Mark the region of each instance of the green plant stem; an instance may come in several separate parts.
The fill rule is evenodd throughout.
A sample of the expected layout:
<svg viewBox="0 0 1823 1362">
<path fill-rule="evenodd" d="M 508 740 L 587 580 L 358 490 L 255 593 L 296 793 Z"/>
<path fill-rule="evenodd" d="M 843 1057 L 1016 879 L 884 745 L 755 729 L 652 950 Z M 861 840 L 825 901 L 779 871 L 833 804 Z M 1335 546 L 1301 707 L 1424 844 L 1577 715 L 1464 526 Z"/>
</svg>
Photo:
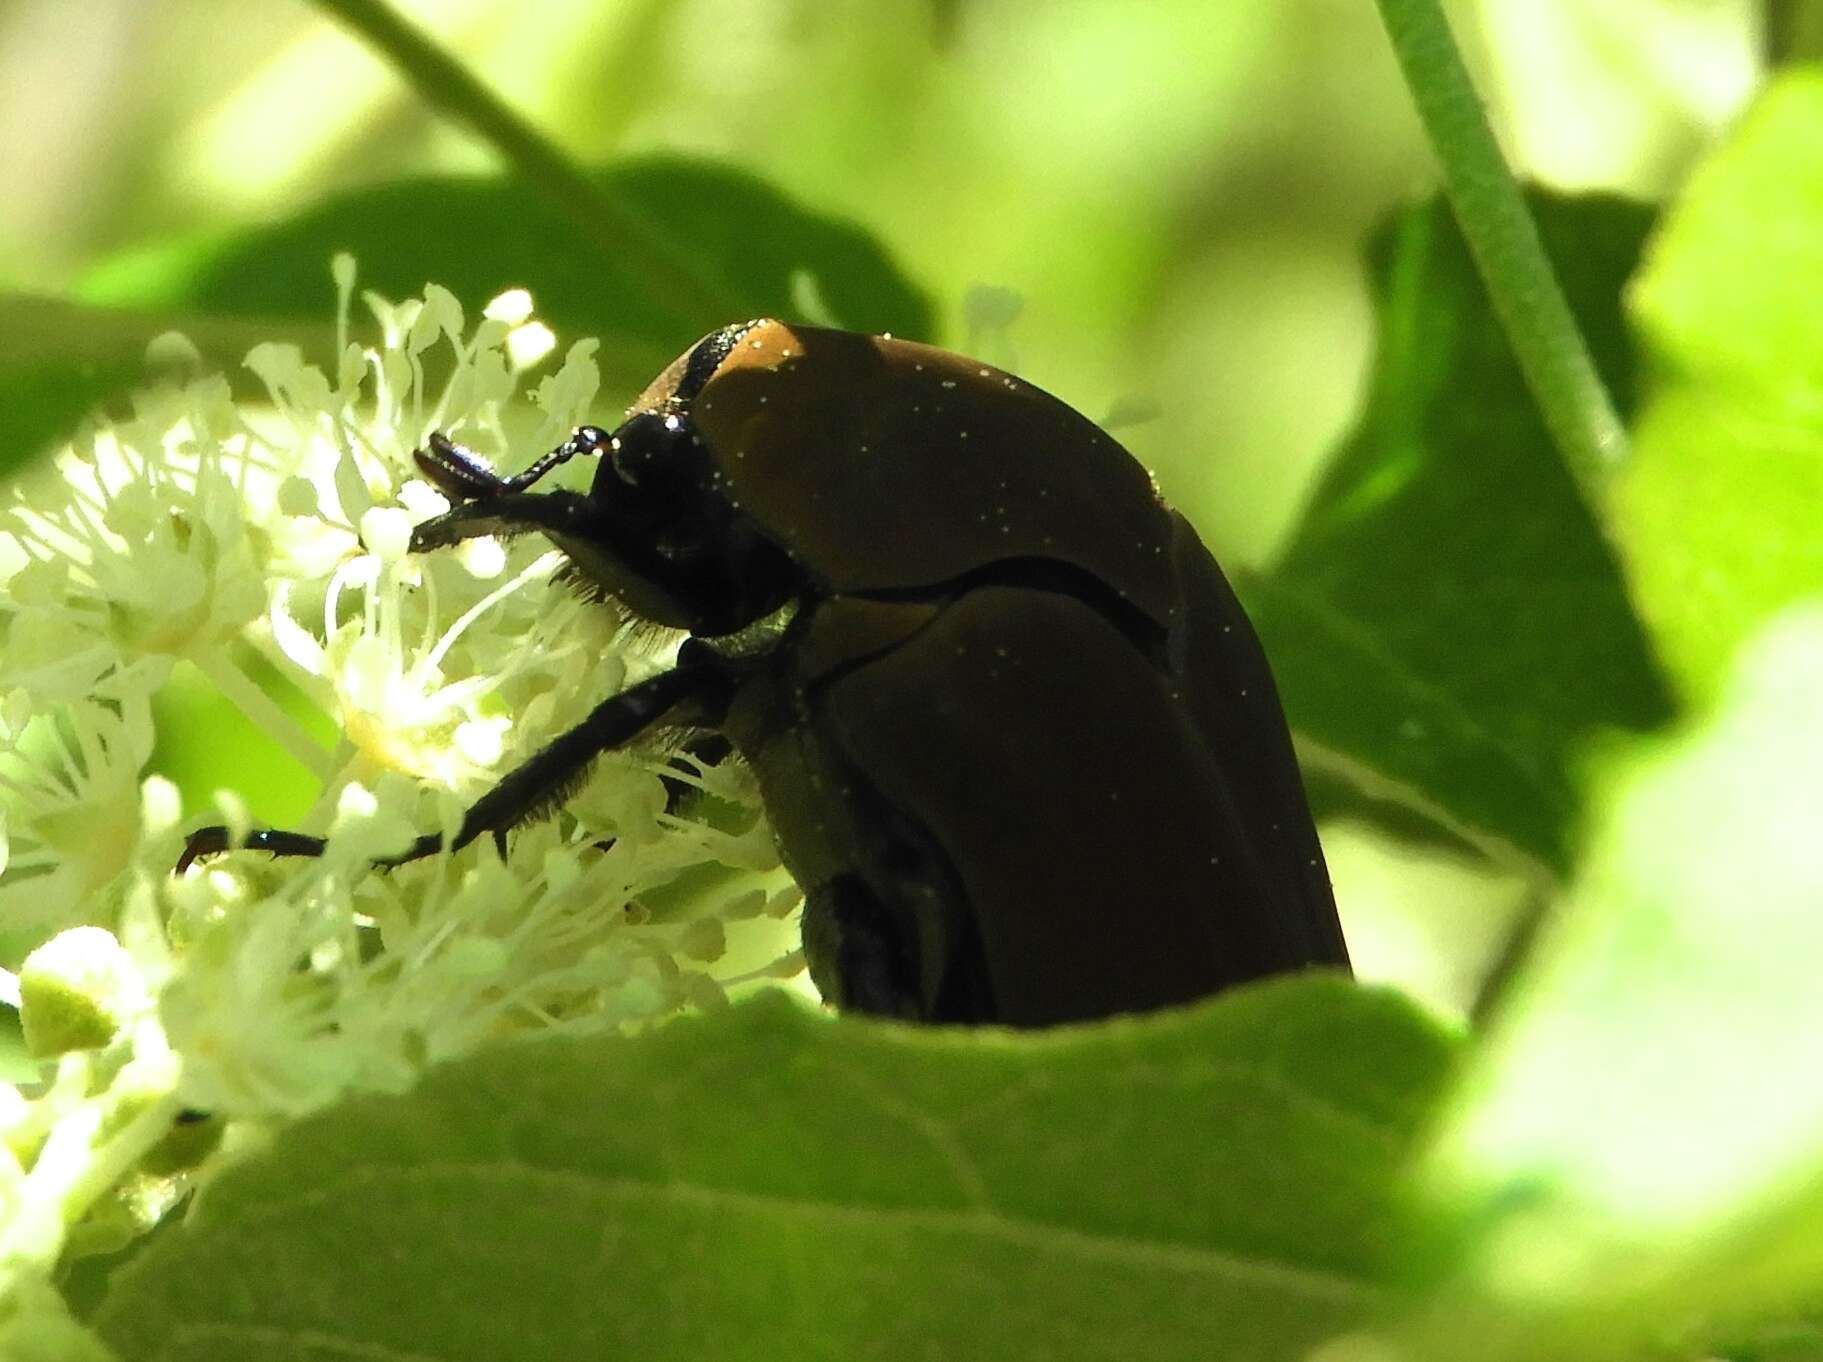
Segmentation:
<svg viewBox="0 0 1823 1362">
<path fill-rule="evenodd" d="M 426 102 L 467 125 L 496 150 L 607 255 L 643 282 L 653 300 L 664 310 L 702 328 L 746 314 L 741 300 L 678 250 L 665 237 L 596 184 L 552 142 L 500 100 L 465 67 L 380 0 L 314 0 L 318 7 L 352 30 L 391 63 Z"/>
<path fill-rule="evenodd" d="M 1600 511 L 1608 478 L 1626 460 L 1627 435 L 1569 308 L 1520 191 L 1504 159 L 1438 0 L 1378 0 L 1379 8 L 1409 88 L 1442 167 L 1445 188 L 1490 297 L 1559 454 L 1599 524 L 1606 523 Z"/>
<path fill-rule="evenodd" d="M 1823 5 L 1816 0 L 1767 0 L 1762 18 L 1763 54 L 1767 68 L 1773 68 L 1823 58 Z"/>
</svg>

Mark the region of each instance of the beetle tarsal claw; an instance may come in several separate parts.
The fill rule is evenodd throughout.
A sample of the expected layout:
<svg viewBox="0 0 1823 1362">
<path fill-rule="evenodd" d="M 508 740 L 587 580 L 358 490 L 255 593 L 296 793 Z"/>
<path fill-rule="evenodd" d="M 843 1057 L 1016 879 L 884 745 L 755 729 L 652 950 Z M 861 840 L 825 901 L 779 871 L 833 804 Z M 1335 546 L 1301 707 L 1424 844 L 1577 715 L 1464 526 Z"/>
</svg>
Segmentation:
<svg viewBox="0 0 1823 1362">
<path fill-rule="evenodd" d="M 324 839 L 312 835 L 273 829 L 250 829 L 238 844 L 233 841 L 231 831 L 226 825 L 210 825 L 196 830 L 186 838 L 185 847 L 174 869 L 175 873 L 181 874 L 201 859 L 234 850 L 255 850 L 268 852 L 275 857 L 320 857 L 326 844 Z"/>
</svg>

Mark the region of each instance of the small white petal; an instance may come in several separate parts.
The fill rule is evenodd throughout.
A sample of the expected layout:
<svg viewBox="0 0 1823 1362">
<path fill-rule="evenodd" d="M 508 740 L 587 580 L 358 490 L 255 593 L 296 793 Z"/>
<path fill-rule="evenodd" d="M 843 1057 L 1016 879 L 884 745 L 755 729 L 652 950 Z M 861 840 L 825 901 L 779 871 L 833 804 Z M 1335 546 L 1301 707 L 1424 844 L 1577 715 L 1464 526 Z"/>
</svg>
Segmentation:
<svg viewBox="0 0 1823 1362">
<path fill-rule="evenodd" d="M 156 836 L 175 826 L 181 817 L 181 794 L 176 785 L 165 777 L 158 775 L 147 776 L 141 786 L 141 826 L 146 837 Z"/>
<path fill-rule="evenodd" d="M 453 736 L 454 743 L 461 755 L 479 766 L 492 766 L 499 762 L 504 749 L 504 736 L 509 724 L 504 718 L 469 720 L 458 725 Z"/>
<path fill-rule="evenodd" d="M 268 614 L 268 621 L 274 640 L 284 655 L 309 674 L 321 676 L 325 669 L 325 651 L 316 638 L 293 619 L 287 610 L 292 584 L 282 581 L 275 592 Z"/>
<path fill-rule="evenodd" d="M 384 562 L 393 563 L 403 559 L 409 550 L 413 523 L 407 511 L 392 507 L 373 507 L 364 512 L 360 519 L 360 535 L 364 544 Z"/>
<path fill-rule="evenodd" d="M 178 331 L 168 331 L 154 337 L 147 345 L 146 356 L 147 366 L 152 369 L 178 369 L 190 371 L 200 368 L 203 362 L 201 353 L 189 337 Z"/>
<path fill-rule="evenodd" d="M 485 306 L 483 315 L 489 319 L 505 322 L 513 326 L 521 325 L 531 318 L 533 310 L 533 301 L 530 292 L 524 288 L 512 288 L 498 295 Z"/>
<path fill-rule="evenodd" d="M 338 796 L 336 817 L 338 821 L 350 818 L 370 817 L 377 813 L 379 805 L 374 792 L 359 782 L 351 782 L 343 787 Z"/>
<path fill-rule="evenodd" d="M 507 350 L 513 368 L 518 371 L 528 368 L 542 360 L 556 347 L 556 337 L 543 323 L 534 321 L 515 328 L 506 339 Z"/>
<path fill-rule="evenodd" d="M 480 580 L 492 580 L 504 571 L 507 561 L 507 546 L 497 537 L 471 539 L 463 542 L 457 549 L 456 558 L 470 575 Z"/>
</svg>

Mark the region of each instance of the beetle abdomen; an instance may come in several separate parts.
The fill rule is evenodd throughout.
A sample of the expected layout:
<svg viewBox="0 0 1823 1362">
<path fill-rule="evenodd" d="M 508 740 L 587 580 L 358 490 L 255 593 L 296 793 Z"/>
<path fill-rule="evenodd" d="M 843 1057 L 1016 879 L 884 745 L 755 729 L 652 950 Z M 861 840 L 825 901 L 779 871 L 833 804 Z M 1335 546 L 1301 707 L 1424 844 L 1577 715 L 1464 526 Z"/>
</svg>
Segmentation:
<svg viewBox="0 0 1823 1362">
<path fill-rule="evenodd" d="M 929 1016 L 933 1020 L 1039 1025 L 1183 1003 L 1246 979 L 1336 958 L 1304 950 L 1274 919 L 1286 896 L 1264 888 L 1250 828 L 1225 769 L 1174 684 L 1099 613 L 1065 593 L 986 586 L 956 600 L 905 642 L 817 687 L 813 738 L 840 752 L 840 765 L 864 772 L 878 796 L 916 822 L 946 857 L 965 903 L 954 906 L 978 937 L 992 1016 Z M 951 981 L 932 992 L 964 997 L 980 995 Z M 878 885 L 883 901 L 901 890 Z"/>
<path fill-rule="evenodd" d="M 1259 639 L 1227 580 L 1188 522 L 1174 511 L 1172 560 L 1177 592 L 1166 650 L 1166 667 L 1180 684 L 1182 701 L 1221 770 L 1246 833 L 1245 842 L 1257 872 L 1256 894 L 1262 916 L 1278 938 L 1278 950 L 1287 962 L 1348 967 L 1349 961 L 1324 860 L 1275 683 Z"/>
</svg>

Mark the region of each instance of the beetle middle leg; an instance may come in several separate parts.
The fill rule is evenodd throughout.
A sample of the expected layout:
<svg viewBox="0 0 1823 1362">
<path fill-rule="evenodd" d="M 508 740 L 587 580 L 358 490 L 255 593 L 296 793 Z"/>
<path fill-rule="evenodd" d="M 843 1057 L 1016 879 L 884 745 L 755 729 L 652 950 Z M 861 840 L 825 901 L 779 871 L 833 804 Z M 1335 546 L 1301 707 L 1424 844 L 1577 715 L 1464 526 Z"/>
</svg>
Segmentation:
<svg viewBox="0 0 1823 1362">
<path fill-rule="evenodd" d="M 457 850 L 487 832 L 503 844 L 506 831 L 559 805 L 599 755 L 619 747 L 660 722 L 714 722 L 725 707 L 735 679 L 727 665 L 706 650 L 686 647 L 676 667 L 639 683 L 601 703 L 583 720 L 510 772 L 470 807 L 449 846 Z M 277 856 L 321 856 L 325 845 L 324 838 L 264 828 L 252 830 L 237 844 L 226 826 L 212 825 L 191 833 L 175 869 L 180 873 L 200 857 L 235 849 L 265 850 Z M 401 853 L 376 859 L 375 864 L 388 869 L 438 853 L 446 842 L 441 832 L 422 835 Z"/>
<path fill-rule="evenodd" d="M 892 931 L 893 917 L 860 874 L 849 871 L 806 890 L 802 923 L 807 955 L 814 963 L 812 977 L 823 997 L 846 1010 L 890 1018 L 917 1019 L 926 1011 L 919 993 L 915 952 Z"/>
</svg>

